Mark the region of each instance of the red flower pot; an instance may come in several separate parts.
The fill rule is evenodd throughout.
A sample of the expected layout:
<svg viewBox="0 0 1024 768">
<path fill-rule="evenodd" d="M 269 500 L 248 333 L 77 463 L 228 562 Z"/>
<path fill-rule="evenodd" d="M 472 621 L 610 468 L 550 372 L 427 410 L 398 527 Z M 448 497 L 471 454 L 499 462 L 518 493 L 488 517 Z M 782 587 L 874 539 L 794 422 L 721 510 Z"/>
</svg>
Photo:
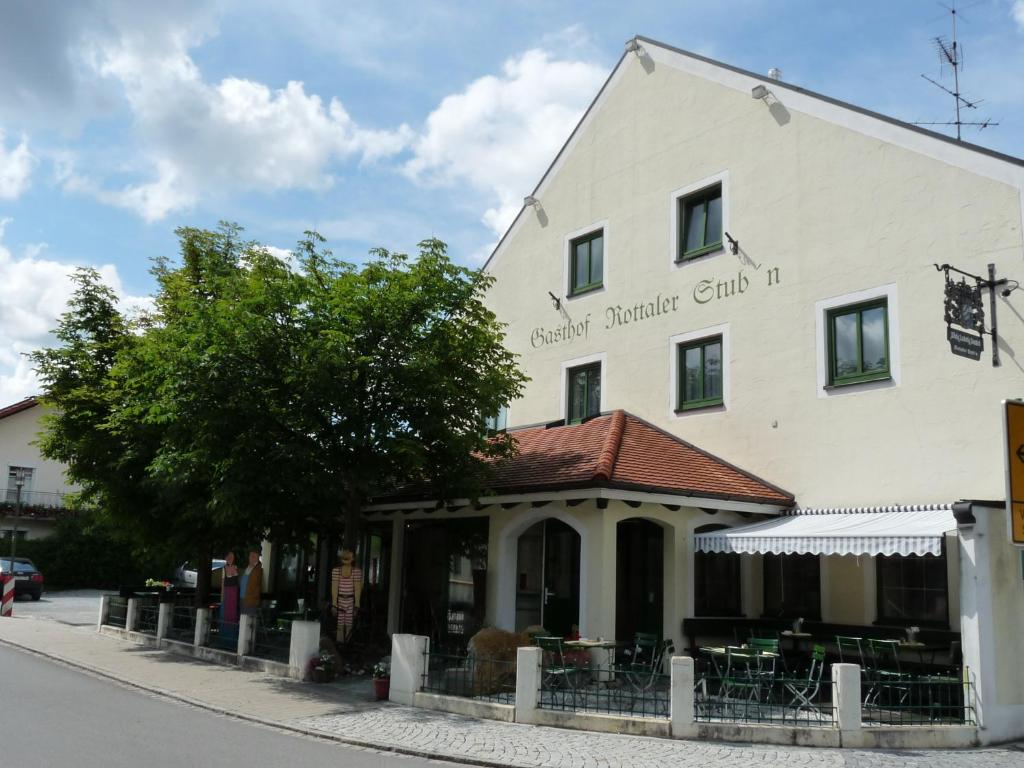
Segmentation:
<svg viewBox="0 0 1024 768">
<path fill-rule="evenodd" d="M 373 681 L 375 697 L 376 700 L 386 700 L 389 698 L 390 678 L 374 678 Z"/>
</svg>

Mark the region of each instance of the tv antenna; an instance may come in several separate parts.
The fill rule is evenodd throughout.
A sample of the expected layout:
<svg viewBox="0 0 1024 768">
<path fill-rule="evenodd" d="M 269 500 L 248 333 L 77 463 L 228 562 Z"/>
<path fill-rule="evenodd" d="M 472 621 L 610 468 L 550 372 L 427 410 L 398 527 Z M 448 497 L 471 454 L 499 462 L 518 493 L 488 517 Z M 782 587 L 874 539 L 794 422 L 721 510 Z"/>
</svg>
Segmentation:
<svg viewBox="0 0 1024 768">
<path fill-rule="evenodd" d="M 953 90 L 922 73 L 923 78 L 954 98 L 955 108 L 955 121 L 927 122 L 914 121 L 913 125 L 956 126 L 956 140 L 962 140 L 961 132 L 962 126 L 976 126 L 980 131 L 990 126 L 1000 125 L 989 118 L 979 121 L 966 121 L 961 118 L 961 109 L 977 109 L 982 100 L 967 99 L 960 90 L 959 76 L 964 64 L 963 48 L 959 45 L 957 37 L 957 11 L 955 0 L 951 6 L 943 6 L 949 11 L 952 21 L 952 39 L 937 35 L 933 40 L 940 61 L 940 71 L 950 66 L 953 73 Z"/>
</svg>

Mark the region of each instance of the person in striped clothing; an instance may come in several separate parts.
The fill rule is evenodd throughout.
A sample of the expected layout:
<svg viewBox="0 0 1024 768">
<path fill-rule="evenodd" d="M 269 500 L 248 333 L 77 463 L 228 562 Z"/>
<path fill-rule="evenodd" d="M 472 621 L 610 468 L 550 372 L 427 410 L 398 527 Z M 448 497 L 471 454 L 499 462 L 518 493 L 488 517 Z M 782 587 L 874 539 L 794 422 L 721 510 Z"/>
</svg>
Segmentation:
<svg viewBox="0 0 1024 768">
<path fill-rule="evenodd" d="M 357 612 L 360 606 L 360 600 L 363 583 L 363 570 L 354 564 L 354 554 L 348 549 L 341 551 L 340 558 L 340 564 L 332 570 L 332 604 L 336 612 L 336 638 L 339 643 L 347 642 L 351 634 Z"/>
</svg>

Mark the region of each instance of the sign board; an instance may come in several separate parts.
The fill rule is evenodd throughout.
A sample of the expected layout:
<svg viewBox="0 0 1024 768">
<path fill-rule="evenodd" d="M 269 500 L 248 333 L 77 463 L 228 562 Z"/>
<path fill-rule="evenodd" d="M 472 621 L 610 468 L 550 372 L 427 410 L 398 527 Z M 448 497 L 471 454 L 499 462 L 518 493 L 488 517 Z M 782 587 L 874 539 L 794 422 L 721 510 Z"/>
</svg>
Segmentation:
<svg viewBox="0 0 1024 768">
<path fill-rule="evenodd" d="M 1007 501 L 1009 517 L 1008 525 L 1010 538 L 1015 545 L 1024 547 L 1024 401 L 1004 400 L 1004 422 L 1007 463 Z"/>
<path fill-rule="evenodd" d="M 947 330 L 947 337 L 949 341 L 951 352 L 956 355 L 968 358 L 974 360 L 980 360 L 981 354 L 984 348 L 983 338 L 970 333 L 965 332 L 949 327 Z"/>
</svg>

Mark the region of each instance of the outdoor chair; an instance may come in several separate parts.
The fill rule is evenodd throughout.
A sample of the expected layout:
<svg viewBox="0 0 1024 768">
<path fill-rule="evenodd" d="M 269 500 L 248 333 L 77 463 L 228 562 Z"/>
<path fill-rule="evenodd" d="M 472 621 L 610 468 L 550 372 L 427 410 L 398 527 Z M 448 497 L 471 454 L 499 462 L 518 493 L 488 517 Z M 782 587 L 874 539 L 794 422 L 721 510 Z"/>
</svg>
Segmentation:
<svg viewBox="0 0 1024 768">
<path fill-rule="evenodd" d="M 723 699 L 755 704 L 761 700 L 763 687 L 767 684 L 769 691 L 774 681 L 769 679 L 763 674 L 761 654 L 748 648 L 729 646 L 726 650 L 726 668 L 722 679 L 721 694 Z"/>
<path fill-rule="evenodd" d="M 755 637 L 751 636 L 748 642 L 747 647 L 762 654 L 761 661 L 761 677 L 768 673 L 774 678 L 776 671 L 776 664 L 780 665 L 784 674 L 788 670 L 785 658 L 780 649 L 780 642 L 778 638 Z M 765 657 L 765 654 L 775 654 L 774 658 Z"/>
<path fill-rule="evenodd" d="M 826 655 L 825 646 L 816 644 L 812 648 L 810 667 L 806 678 L 785 683 L 785 690 L 790 699 L 788 707 L 797 711 L 805 710 L 820 717 L 822 713 L 815 700 L 819 693 Z"/>
<path fill-rule="evenodd" d="M 534 639 L 537 645 L 542 651 L 542 689 L 550 689 L 561 688 L 575 691 L 575 680 L 580 668 L 566 662 L 562 637 L 542 636 L 536 636 Z"/>
<path fill-rule="evenodd" d="M 864 701 L 865 706 L 878 706 L 882 703 L 902 705 L 909 699 L 911 675 L 901 671 L 899 656 L 899 641 L 868 639 L 869 654 L 868 659 L 870 667 L 868 678 L 868 691 Z"/>
<path fill-rule="evenodd" d="M 866 671 L 866 666 L 863 648 L 863 637 L 845 636 L 836 635 L 835 638 L 841 664 L 842 663 L 854 663 L 860 665 L 862 672 L 862 676 Z"/>
<path fill-rule="evenodd" d="M 626 663 L 616 667 L 616 673 L 622 675 L 636 690 L 645 690 L 651 687 L 662 670 L 665 655 L 674 652 L 674 643 L 669 639 L 660 639 L 656 634 L 639 632 L 635 634 L 632 648 L 624 653 L 630 660 Z"/>
</svg>

